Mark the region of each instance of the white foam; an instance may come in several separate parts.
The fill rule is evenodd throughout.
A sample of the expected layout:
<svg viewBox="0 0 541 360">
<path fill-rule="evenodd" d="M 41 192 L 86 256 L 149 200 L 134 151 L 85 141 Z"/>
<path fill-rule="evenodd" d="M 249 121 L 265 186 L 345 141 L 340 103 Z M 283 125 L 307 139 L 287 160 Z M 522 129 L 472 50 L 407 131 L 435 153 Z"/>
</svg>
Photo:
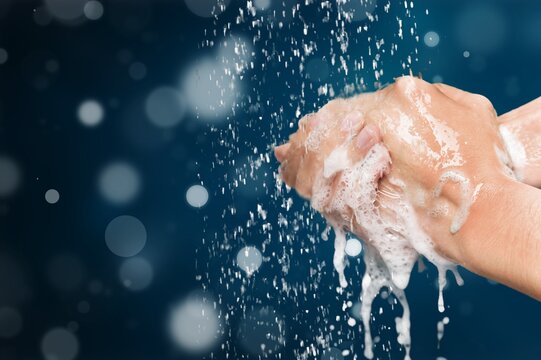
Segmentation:
<svg viewBox="0 0 541 360">
<path fill-rule="evenodd" d="M 365 331 L 365 356 L 370 359 L 373 357 L 371 332 L 369 326 L 372 302 L 382 287 L 389 287 L 403 307 L 403 315 L 396 319 L 396 329 L 399 343 L 405 347 L 406 353 L 405 359 L 410 359 L 409 352 L 411 343 L 410 332 L 409 306 L 403 290 L 408 284 L 412 268 L 421 254 L 436 266 L 439 272 L 438 281 L 440 288 L 438 307 L 440 311 L 444 311 L 444 307 L 442 291 L 446 284 L 445 273 L 451 269 L 457 276 L 457 283 L 461 281 L 454 264 L 437 254 L 432 241 L 420 227 L 414 208 L 406 199 L 395 194 L 388 201 L 378 202 L 378 182 L 390 169 L 391 159 L 388 151 L 384 145 L 376 144 L 369 151 L 365 158 L 357 163 L 348 165 L 346 153 L 341 149 L 333 151 L 325 161 L 324 168 L 314 182 L 313 195 L 311 203 L 312 207 L 326 215 L 328 221 L 335 230 L 335 254 L 333 260 L 342 287 L 346 287 L 345 262 L 346 231 L 353 231 L 357 234 L 361 233 L 366 240 L 364 258 L 366 269 L 362 282 L 361 304 L 361 316 Z M 439 196 L 444 183 L 448 181 L 457 181 L 469 185 L 459 173 L 448 171 L 442 177 L 439 188 L 435 189 L 434 195 Z M 459 228 L 468 212 L 472 192 L 468 187 L 467 191 L 470 196 L 463 210 L 459 211 L 451 230 Z M 396 179 L 392 185 L 400 189 L 405 186 Z M 381 216 L 383 211 L 393 216 Z M 335 193 L 331 193 L 331 185 L 336 189 Z M 385 191 L 392 193 L 392 189 Z"/>
<path fill-rule="evenodd" d="M 525 148 L 521 142 L 517 139 L 515 135 L 504 126 L 500 126 L 499 129 L 501 135 L 512 163 L 514 172 L 516 176 L 519 181 L 523 181 L 524 177 L 523 171 L 527 163 L 527 157 L 526 153 Z"/>
</svg>

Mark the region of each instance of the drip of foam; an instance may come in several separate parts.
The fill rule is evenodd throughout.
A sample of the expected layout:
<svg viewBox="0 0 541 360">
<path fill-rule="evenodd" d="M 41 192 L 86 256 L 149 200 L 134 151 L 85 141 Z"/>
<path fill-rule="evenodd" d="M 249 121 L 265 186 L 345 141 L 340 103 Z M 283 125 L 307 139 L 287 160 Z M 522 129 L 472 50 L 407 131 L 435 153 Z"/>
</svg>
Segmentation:
<svg viewBox="0 0 541 360">
<path fill-rule="evenodd" d="M 395 320 L 399 343 L 405 347 L 406 353 L 405 359 L 409 360 L 409 350 L 411 345 L 410 332 L 409 306 L 403 290 L 407 286 L 413 266 L 421 254 L 438 268 L 439 297 L 438 307 L 443 313 L 444 307 L 442 291 L 446 284 L 446 271 L 451 270 L 455 275 L 458 284 L 462 284 L 462 280 L 456 270 L 456 266 L 436 253 L 433 242 L 420 227 L 414 209 L 406 199 L 399 197 L 393 197 L 392 201 L 377 203 L 378 182 L 390 169 L 391 158 L 384 144 L 375 144 L 362 161 L 352 164 L 347 157 L 347 152 L 336 150 L 326 160 L 320 175 L 315 178 L 311 204 L 313 208 L 325 214 L 329 223 L 333 226 L 336 236 L 333 262 L 339 277 L 341 287 L 347 287 L 347 281 L 344 274 L 345 266 L 345 257 L 346 231 L 352 231 L 363 234 L 366 241 L 364 259 L 366 266 L 366 271 L 363 277 L 361 297 L 362 301 L 361 314 L 365 331 L 365 356 L 369 359 L 373 358 L 372 347 L 373 343 L 369 325 L 372 302 L 382 287 L 387 287 L 393 292 L 403 308 L 403 315 Z M 442 187 L 446 181 L 453 181 L 458 179 L 460 183 L 468 184 L 458 173 L 446 172 L 440 182 Z M 460 212 L 452 229 L 461 228 L 472 200 L 470 197 L 466 207 Z M 436 189 L 435 194 L 440 195 L 441 189 Z M 400 182 L 396 181 L 396 185 L 400 186 Z M 387 216 L 382 216 L 383 210 Z M 332 193 L 333 188 L 337 189 Z"/>
</svg>

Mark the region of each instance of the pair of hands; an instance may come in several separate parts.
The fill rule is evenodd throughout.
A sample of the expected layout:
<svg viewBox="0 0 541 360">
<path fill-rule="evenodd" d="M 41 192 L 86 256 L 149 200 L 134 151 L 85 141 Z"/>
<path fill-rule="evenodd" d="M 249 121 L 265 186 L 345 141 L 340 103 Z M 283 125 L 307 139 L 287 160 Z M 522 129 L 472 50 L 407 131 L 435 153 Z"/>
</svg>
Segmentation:
<svg viewBox="0 0 541 360">
<path fill-rule="evenodd" d="M 458 216 L 465 200 L 464 185 L 457 182 L 440 183 L 442 175 L 449 171 L 460 174 L 477 193 L 471 192 L 468 196 L 490 198 L 513 180 L 513 166 L 500 133 L 500 122 L 490 101 L 483 96 L 469 93 L 443 84 L 431 84 L 419 79 L 407 76 L 398 78 L 395 83 L 377 92 L 364 94 L 348 99 L 339 99 L 331 101 L 316 113 L 300 119 L 298 131 L 290 136 L 289 142 L 276 148 L 275 155 L 281 163 L 281 175 L 286 184 L 295 188 L 302 197 L 311 198 L 314 194 L 314 181 L 323 174 L 332 176 L 331 193 L 326 202 L 319 205 L 319 210 L 329 219 L 348 219 L 352 217 L 353 209 L 342 209 L 340 213 L 336 213 L 336 208 L 329 206 L 332 198 L 340 189 L 341 172 L 330 169 L 326 160 L 340 147 L 346 152 L 349 162 L 353 164 L 363 160 L 373 146 L 380 143 L 388 149 L 392 163 L 391 168 L 378 180 L 377 205 L 383 211 L 380 216 L 394 216 L 385 212 L 386 205 L 398 198 L 407 200 L 413 206 L 422 229 L 433 239 L 436 252 L 457 263 L 466 264 L 478 249 L 467 234 L 477 218 L 484 216 L 488 201 L 484 201 L 478 206 L 474 203 L 462 229 L 455 233 L 450 230 L 453 220 Z M 349 230 L 364 238 L 362 229 L 352 228 Z M 435 196 L 434 191 L 439 185 L 442 191 Z M 503 119 L 511 124 L 514 116 Z"/>
</svg>

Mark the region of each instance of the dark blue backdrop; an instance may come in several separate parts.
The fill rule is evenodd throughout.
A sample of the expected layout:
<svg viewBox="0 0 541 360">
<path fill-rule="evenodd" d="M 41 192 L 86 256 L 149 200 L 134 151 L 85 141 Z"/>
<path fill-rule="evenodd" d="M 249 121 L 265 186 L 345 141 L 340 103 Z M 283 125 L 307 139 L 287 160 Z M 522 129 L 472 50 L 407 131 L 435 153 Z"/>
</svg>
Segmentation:
<svg viewBox="0 0 541 360">
<path fill-rule="evenodd" d="M 333 243 L 320 240 L 325 223 L 294 194 L 277 190 L 274 174 L 277 164 L 271 155 L 272 145 L 284 141 L 295 128 L 295 116 L 315 110 L 333 96 L 317 94 L 321 85 L 331 84 L 337 95 L 344 94 L 344 84 L 356 84 L 355 92 L 374 89 L 411 70 L 400 66 L 412 54 L 411 72 L 431 81 L 440 81 L 487 96 L 501 114 L 541 95 L 541 3 L 533 0 L 415 1 L 408 17 L 402 1 L 391 0 L 389 14 L 384 9 L 386 1 L 380 0 L 374 12 L 379 20 L 345 25 L 349 35 L 349 72 L 340 71 L 335 2 L 312 1 L 300 2 L 298 14 L 290 15 L 295 1 L 270 0 L 268 8 L 250 16 L 246 1 L 232 0 L 216 18 L 195 15 L 182 0 L 158 1 L 148 0 L 102 1 L 103 15 L 88 10 L 65 22 L 39 1 L 3 0 L 0 6 L 0 160 L 0 298 L 0 360 L 51 358 L 46 349 L 50 346 L 63 353 L 57 360 L 71 359 L 64 336 L 55 343 L 45 339 L 51 329 L 62 328 L 75 335 L 79 359 L 243 359 L 263 357 L 293 359 L 312 346 L 309 358 L 344 359 L 362 358 L 362 327 L 347 325 L 350 311 L 341 309 L 344 303 L 357 301 L 363 267 L 359 258 L 351 258 L 346 272 L 352 287 L 342 295 L 336 292 L 338 281 L 332 266 Z M 438 349 L 436 323 L 443 318 L 438 312 L 434 270 L 414 274 L 407 292 L 412 312 L 412 358 L 417 359 L 540 359 L 541 305 L 528 297 L 462 270 L 466 284 L 459 288 L 452 281 L 445 293 L 449 323 Z M 153 268 L 152 282 L 142 291 L 132 291 L 118 277 L 123 258 L 111 252 L 105 242 L 105 230 L 111 220 L 122 215 L 136 216 L 146 227 L 147 242 L 140 254 Z M 239 72 L 232 75 L 238 87 L 199 92 L 194 98 L 185 93 L 196 89 L 179 85 L 205 56 L 218 61 L 216 45 L 231 32 L 246 39 L 253 53 Z M 218 341 L 192 353 L 174 342 L 168 329 L 172 309 L 195 291 L 215 308 L 220 334 Z M 373 331 L 380 339 L 374 354 L 381 359 L 401 359 L 404 353 L 396 341 L 393 318 L 402 312 L 390 299 L 376 299 Z M 100 174 L 110 162 L 121 162 L 134 168 L 139 188 L 129 200 L 116 203 L 100 192 Z M 160 85 L 180 89 L 184 99 L 174 126 L 160 127 L 150 121 L 145 110 L 148 95 Z M 219 121 L 206 121 L 192 105 L 208 95 L 209 102 L 234 91 L 234 111 L 224 110 Z M 263 265 L 250 278 L 235 264 L 238 251 L 246 244 L 257 246 L 263 255 Z M 78 117 L 78 106 L 89 98 L 102 105 L 105 117 L 96 127 L 85 126 Z M 209 192 L 208 204 L 196 209 L 186 201 L 186 192 L 193 184 L 203 184 Z M 375 40 L 386 39 L 377 68 L 385 70 L 378 82 L 374 77 Z M 51 205 L 44 197 L 48 189 L 58 190 L 61 200 Z M 292 49 L 303 49 L 302 43 L 316 47 L 301 60 Z M 404 19 L 404 40 L 397 39 L 397 17 Z M 131 183 L 120 175 L 120 184 L 111 191 L 121 192 Z M 50 9 L 62 8 L 62 0 L 44 1 Z M 204 331 L 196 327 L 209 319 L 193 320 L 193 334 Z M 365 68 L 353 69 L 353 60 L 364 58 Z M 221 76 L 198 72 L 212 84 Z M 430 30 L 438 34 L 439 42 L 423 38 Z M 158 105 L 167 115 L 171 112 L 167 102 Z M 292 198 L 292 209 L 286 210 L 286 198 Z M 391 57 L 391 43 L 399 45 Z M 364 32 L 354 29 L 368 23 Z M 243 57 L 233 50 L 232 59 Z M 414 37 L 408 31 L 416 24 Z"/>
</svg>

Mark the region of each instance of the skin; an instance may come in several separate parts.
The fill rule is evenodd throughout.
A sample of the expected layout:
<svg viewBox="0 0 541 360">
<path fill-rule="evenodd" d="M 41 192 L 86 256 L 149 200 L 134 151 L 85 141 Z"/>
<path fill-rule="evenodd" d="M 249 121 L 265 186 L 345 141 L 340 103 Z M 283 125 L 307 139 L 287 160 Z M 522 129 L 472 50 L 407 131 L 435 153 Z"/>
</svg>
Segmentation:
<svg viewBox="0 0 541 360">
<path fill-rule="evenodd" d="M 407 199 L 412 205 L 423 230 L 433 239 L 435 250 L 441 255 L 477 273 L 505 284 L 541 300 L 541 267 L 537 266 L 541 254 L 541 237 L 537 231 L 541 215 L 541 191 L 517 181 L 510 175 L 510 163 L 497 154 L 505 153 L 505 146 L 499 132 L 499 124 L 506 126 L 522 141 L 527 138 L 528 129 L 538 126 L 541 134 L 541 127 L 532 112 L 541 107 L 539 103 L 498 118 L 490 101 L 481 95 L 473 94 L 442 84 L 430 84 L 414 77 L 401 77 L 393 84 L 377 92 L 348 99 L 333 100 L 315 114 L 302 118 L 299 124 L 299 130 L 290 137 L 289 142 L 275 149 L 275 155 L 281 163 L 281 174 L 286 184 L 296 189 L 302 197 L 311 198 L 314 178 L 323 172 L 325 160 L 337 147 L 345 146 L 351 162 L 361 161 L 375 143 L 383 143 L 390 152 L 392 168 L 379 179 L 377 205 L 381 210 L 381 215 L 392 220 L 393 212 L 385 211 L 396 198 Z M 467 220 L 457 233 L 451 233 L 450 226 L 465 199 L 458 184 L 451 182 L 445 184 L 440 196 L 434 197 L 433 192 L 443 174 L 449 171 L 458 171 L 469 179 L 469 198 L 474 199 Z M 532 157 L 526 165 L 524 180 L 534 185 L 541 182 L 539 166 Z M 324 205 L 320 211 L 329 219 L 350 219 L 353 209 L 346 209 L 341 213 L 328 213 Z M 333 193 L 340 189 L 340 171 L 333 178 Z M 349 230 L 362 237 L 362 229 L 355 227 Z M 534 149 L 527 154 L 538 154 Z M 447 211 L 434 211 L 443 208 Z"/>
<path fill-rule="evenodd" d="M 537 98 L 529 103 L 499 117 L 498 121 L 501 127 L 508 129 L 524 147 L 526 158 L 524 164 L 517 169 L 522 175 L 524 183 L 537 187 L 541 187 L 541 98 Z"/>
</svg>

